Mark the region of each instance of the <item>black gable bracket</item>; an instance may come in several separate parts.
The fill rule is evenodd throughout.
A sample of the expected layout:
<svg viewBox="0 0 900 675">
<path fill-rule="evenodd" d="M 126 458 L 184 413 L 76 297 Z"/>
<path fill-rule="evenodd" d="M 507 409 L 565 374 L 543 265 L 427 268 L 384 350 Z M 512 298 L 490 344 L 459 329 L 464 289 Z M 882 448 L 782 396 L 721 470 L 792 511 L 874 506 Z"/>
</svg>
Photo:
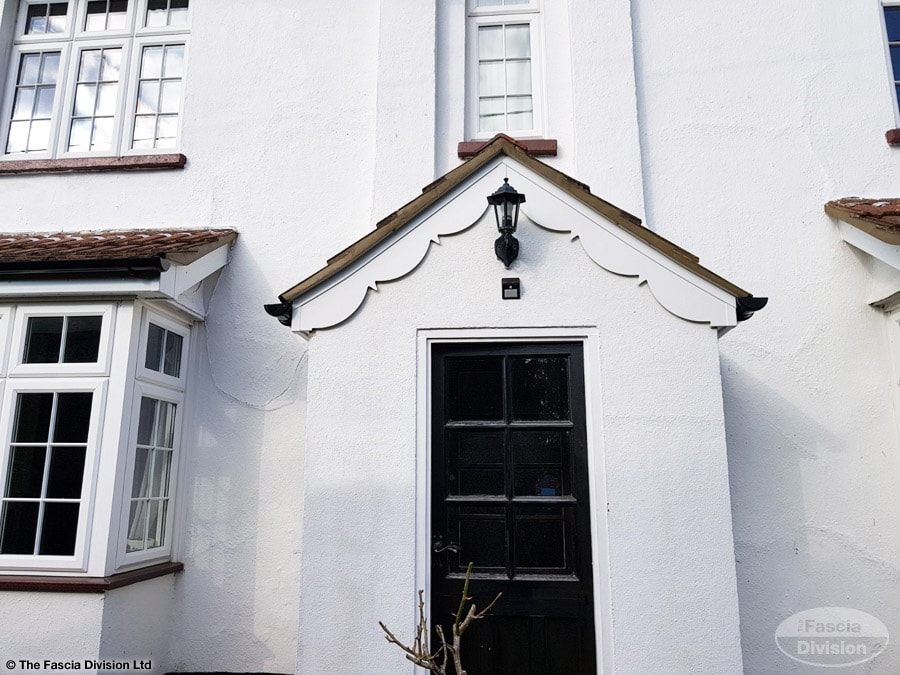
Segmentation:
<svg viewBox="0 0 900 675">
<path fill-rule="evenodd" d="M 264 307 L 265 311 L 270 315 L 278 319 L 281 324 L 287 326 L 291 326 L 292 316 L 292 312 L 293 306 L 291 302 L 283 302 L 271 304 L 265 304 Z"/>
<path fill-rule="evenodd" d="M 740 297 L 736 298 L 737 319 L 739 322 L 747 320 L 752 317 L 754 313 L 761 310 L 768 304 L 768 297 L 757 297 L 749 296 L 747 297 Z"/>
</svg>

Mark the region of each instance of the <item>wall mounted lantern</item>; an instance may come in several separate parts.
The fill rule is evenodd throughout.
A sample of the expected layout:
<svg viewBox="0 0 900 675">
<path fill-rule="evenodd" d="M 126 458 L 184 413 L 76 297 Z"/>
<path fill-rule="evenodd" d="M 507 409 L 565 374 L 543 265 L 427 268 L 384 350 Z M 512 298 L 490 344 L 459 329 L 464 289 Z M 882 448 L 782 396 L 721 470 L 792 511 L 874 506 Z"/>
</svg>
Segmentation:
<svg viewBox="0 0 900 675">
<path fill-rule="evenodd" d="M 517 226 L 520 204 L 525 202 L 525 196 L 517 192 L 508 182 L 508 178 L 504 178 L 504 184 L 486 199 L 494 208 L 498 229 L 501 235 L 495 242 L 495 252 L 498 259 L 508 268 L 518 255 L 519 249 L 519 242 L 514 236 Z"/>
</svg>

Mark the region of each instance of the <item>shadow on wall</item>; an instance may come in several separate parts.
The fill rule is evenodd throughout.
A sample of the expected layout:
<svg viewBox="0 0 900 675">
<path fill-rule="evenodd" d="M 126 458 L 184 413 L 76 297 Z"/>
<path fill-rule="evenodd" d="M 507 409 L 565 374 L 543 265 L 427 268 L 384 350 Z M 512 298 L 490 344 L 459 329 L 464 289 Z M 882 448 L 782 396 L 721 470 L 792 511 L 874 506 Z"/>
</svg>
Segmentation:
<svg viewBox="0 0 900 675">
<path fill-rule="evenodd" d="M 722 354 L 721 365 L 736 562 L 745 673 L 820 674 L 823 668 L 794 663 L 778 650 L 774 633 L 782 621 L 798 611 L 826 606 L 850 607 L 871 613 L 886 623 L 893 634 L 900 636 L 895 599 L 900 578 L 900 569 L 887 569 L 883 562 L 872 557 L 857 541 L 817 521 L 817 514 L 807 512 L 804 491 L 814 488 L 812 482 L 825 473 L 812 471 L 823 453 L 849 452 L 846 438 L 840 438 L 730 358 Z M 872 673 L 898 672 L 898 647 L 892 646 L 871 662 L 841 670 L 853 675 Z M 883 589 L 872 589 L 872 578 L 882 578 Z M 884 599 L 880 607 L 872 598 Z"/>
<path fill-rule="evenodd" d="M 193 386 L 192 442 L 182 487 L 185 506 L 183 572 L 176 582 L 170 658 L 175 671 L 292 672 L 295 664 L 298 614 L 302 468 L 302 441 L 305 425 L 305 342 L 263 312 L 262 303 L 270 300 L 272 290 L 259 281 L 265 277 L 238 241 L 238 247 L 214 294 L 207 323 L 197 331 L 199 368 Z"/>
</svg>

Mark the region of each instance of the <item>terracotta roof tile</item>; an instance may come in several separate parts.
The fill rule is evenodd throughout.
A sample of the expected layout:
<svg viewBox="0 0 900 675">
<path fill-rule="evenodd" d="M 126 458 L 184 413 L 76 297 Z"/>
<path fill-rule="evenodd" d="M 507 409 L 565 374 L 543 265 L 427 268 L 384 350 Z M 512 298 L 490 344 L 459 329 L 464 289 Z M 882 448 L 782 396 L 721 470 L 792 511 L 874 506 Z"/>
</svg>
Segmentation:
<svg viewBox="0 0 900 675">
<path fill-rule="evenodd" d="M 883 242 L 893 245 L 900 245 L 900 198 L 874 199 L 865 199 L 854 197 L 835 200 L 827 203 L 825 209 L 828 214 L 860 229 Z"/>
<path fill-rule="evenodd" d="M 35 262 L 103 261 L 110 260 L 164 258 L 181 263 L 187 263 L 234 240 L 237 235 L 233 230 L 221 229 L 190 230 L 186 229 L 154 229 L 150 230 L 110 230 L 46 233 L 0 233 L 0 264 Z"/>
</svg>

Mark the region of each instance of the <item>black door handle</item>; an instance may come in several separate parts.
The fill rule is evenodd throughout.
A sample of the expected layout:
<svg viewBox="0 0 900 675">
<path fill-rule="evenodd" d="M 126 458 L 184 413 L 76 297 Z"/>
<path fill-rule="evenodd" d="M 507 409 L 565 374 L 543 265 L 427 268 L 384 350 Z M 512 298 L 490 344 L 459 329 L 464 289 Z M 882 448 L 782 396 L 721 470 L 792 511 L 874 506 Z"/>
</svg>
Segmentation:
<svg viewBox="0 0 900 675">
<path fill-rule="evenodd" d="M 432 549 L 434 553 L 439 554 L 449 551 L 453 553 L 459 553 L 460 549 L 459 545 L 453 542 L 446 545 L 445 546 L 441 535 L 435 535 Z"/>
</svg>

